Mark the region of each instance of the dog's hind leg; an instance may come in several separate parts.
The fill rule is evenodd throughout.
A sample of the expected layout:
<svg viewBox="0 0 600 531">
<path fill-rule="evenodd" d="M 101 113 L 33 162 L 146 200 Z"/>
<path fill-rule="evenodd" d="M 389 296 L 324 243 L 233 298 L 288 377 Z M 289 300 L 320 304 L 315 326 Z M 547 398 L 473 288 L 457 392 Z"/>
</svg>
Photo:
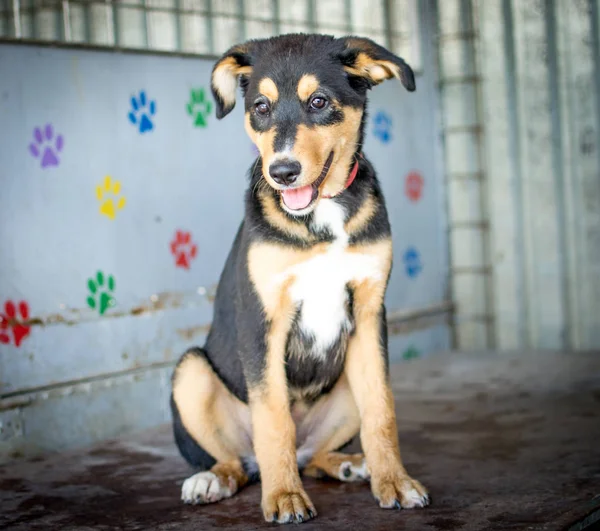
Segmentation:
<svg viewBox="0 0 600 531">
<path fill-rule="evenodd" d="M 333 388 L 331 392 L 321 397 L 310 410 L 298 428 L 298 439 L 300 443 L 297 453 L 299 467 L 303 469 L 303 474 L 308 476 L 317 477 L 327 476 L 344 481 L 364 480 L 369 478 L 363 454 L 347 454 L 337 451 L 357 435 L 360 427 L 360 417 L 346 378 L 344 374 Z"/>
<path fill-rule="evenodd" d="M 347 454 L 340 452 L 322 452 L 315 455 L 303 471 L 303 475 L 319 478 L 326 476 L 346 482 L 362 481 L 369 480 L 370 476 L 366 464 L 365 455 L 361 453 L 353 454 Z"/>
<path fill-rule="evenodd" d="M 192 465 L 203 469 L 184 481 L 182 488 L 182 500 L 187 503 L 210 503 L 231 496 L 248 482 L 248 476 L 243 467 L 242 458 L 252 455 L 250 412 L 248 406 L 235 397 L 218 377 L 206 359 L 201 349 L 191 349 L 181 358 L 174 372 L 172 400 L 173 418 L 175 438 L 182 454 Z"/>
</svg>

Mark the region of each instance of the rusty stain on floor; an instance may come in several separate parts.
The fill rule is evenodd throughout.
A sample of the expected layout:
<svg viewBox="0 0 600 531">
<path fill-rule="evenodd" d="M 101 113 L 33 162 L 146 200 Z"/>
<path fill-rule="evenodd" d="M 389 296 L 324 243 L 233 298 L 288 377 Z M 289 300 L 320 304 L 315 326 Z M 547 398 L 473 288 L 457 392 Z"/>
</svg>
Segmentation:
<svg viewBox="0 0 600 531">
<path fill-rule="evenodd" d="M 305 479 L 304 484 L 319 512 L 317 519 L 302 525 L 302 529 L 325 529 L 482 530 L 493 529 L 568 530 L 575 522 L 592 522 L 600 512 L 600 353 L 562 355 L 545 353 L 512 357 L 499 355 L 478 357 L 450 354 L 393 366 L 391 372 L 397 407 L 402 454 L 408 471 L 429 487 L 433 504 L 422 510 L 391 511 L 378 508 L 370 493 L 368 484 L 343 484 L 333 481 Z M 201 530 L 217 528 L 248 530 L 273 528 L 262 521 L 259 484 L 248 487 L 232 498 L 214 505 L 186 506 L 179 501 L 181 483 L 192 472 L 178 455 L 168 425 L 151 431 L 66 454 L 35 458 L 0 467 L 0 528 L 14 530 L 58 529 L 63 530 Z"/>
</svg>

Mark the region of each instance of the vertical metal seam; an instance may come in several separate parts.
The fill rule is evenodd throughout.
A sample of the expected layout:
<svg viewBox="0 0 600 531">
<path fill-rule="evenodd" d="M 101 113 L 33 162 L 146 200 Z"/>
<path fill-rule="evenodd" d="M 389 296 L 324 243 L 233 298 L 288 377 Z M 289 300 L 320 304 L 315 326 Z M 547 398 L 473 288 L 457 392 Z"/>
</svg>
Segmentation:
<svg viewBox="0 0 600 531">
<path fill-rule="evenodd" d="M 419 0 L 411 0 L 409 5 L 410 13 L 412 14 L 411 19 L 412 31 L 411 29 L 410 36 L 411 58 L 413 69 L 418 70 L 422 70 L 422 57 L 421 42 L 422 34 L 420 20 L 418 13 Z"/>
<path fill-rule="evenodd" d="M 37 17 L 38 13 L 37 14 L 37 9 L 34 4 L 32 0 L 31 9 L 31 37 L 38 40 L 39 32 Z"/>
<path fill-rule="evenodd" d="M 238 42 L 242 42 L 246 40 L 246 36 L 247 32 L 246 27 L 246 17 L 245 4 L 245 0 L 237 0 L 238 10 L 239 15 L 238 22 Z"/>
<path fill-rule="evenodd" d="M 436 73 L 437 81 L 435 85 L 438 97 L 437 114 L 437 128 L 440 132 L 437 136 L 442 158 L 441 169 L 443 176 L 441 180 L 442 184 L 442 190 L 439 201 L 446 215 L 442 219 L 441 231 L 446 243 L 447 272 L 446 277 L 446 299 L 454 302 L 454 275 L 451 268 L 453 260 L 452 246 L 450 242 L 450 226 L 449 219 L 450 213 L 449 183 L 449 174 L 446 167 L 445 150 L 447 142 L 447 138 L 443 133 L 445 125 L 445 115 L 443 103 L 443 97 L 444 85 L 441 65 L 442 59 L 440 46 L 441 42 L 441 33 L 439 13 L 439 0 L 431 0 L 432 16 L 435 30 L 433 37 L 435 49 Z M 454 309 L 449 316 L 450 339 L 452 348 L 458 348 L 458 338 L 456 312 Z"/>
<path fill-rule="evenodd" d="M 591 33 L 593 54 L 594 72 L 594 83 L 596 98 L 596 118 L 597 122 L 596 135 L 596 151 L 598 158 L 598 166 L 600 169 L 600 13 L 597 0 L 589 0 L 590 6 L 589 12 L 591 20 Z"/>
<path fill-rule="evenodd" d="M 84 6 L 83 10 L 84 24 L 84 41 L 89 44 L 93 43 L 92 42 L 92 36 L 91 13 L 91 3 L 87 2 Z"/>
<path fill-rule="evenodd" d="M 348 35 L 352 34 L 352 9 L 351 0 L 344 0 L 344 15 L 346 22 L 345 26 L 347 26 L 345 30 Z"/>
<path fill-rule="evenodd" d="M 310 32 L 315 32 L 317 27 L 316 12 L 316 0 L 305 0 L 307 3 L 307 8 L 308 12 L 307 17 L 308 17 L 307 21 Z"/>
<path fill-rule="evenodd" d="M 280 15 L 280 9 L 279 0 L 271 0 L 272 11 L 273 15 L 272 24 L 272 29 L 274 34 L 277 35 L 281 32 Z"/>
<path fill-rule="evenodd" d="M 584 223 L 585 214 L 575 202 L 583 200 L 577 154 L 577 139 L 572 135 L 567 135 L 562 148 L 567 150 L 564 155 L 565 163 L 565 170 L 569 172 L 567 180 L 570 186 L 566 200 L 567 209 L 566 216 L 567 242 L 571 242 L 569 267 L 572 275 L 571 284 L 574 288 L 571 293 L 572 342 L 575 348 L 580 348 L 586 343 L 583 339 L 585 326 L 584 319 L 579 317 L 586 314 L 582 307 L 581 287 L 582 279 L 588 278 L 585 266 L 587 259 L 583 245 Z M 564 79 L 566 105 L 564 109 L 562 122 L 567 131 L 576 131 L 577 114 L 575 101 L 571 94 L 569 83 L 573 79 L 573 75 L 570 58 L 573 52 L 569 32 L 568 9 L 566 9 L 567 29 L 564 35 L 557 31 L 557 39 L 561 44 L 565 58 L 560 63 L 562 70 L 562 79 Z"/>
<path fill-rule="evenodd" d="M 115 5 L 114 0 L 106 0 L 107 4 L 109 4 L 110 8 L 107 12 L 107 18 L 110 16 L 112 20 L 109 22 L 112 22 L 112 28 L 114 43 L 117 48 L 120 46 L 120 24 L 119 17 L 120 11 Z"/>
<path fill-rule="evenodd" d="M 21 16 L 20 13 L 20 0 L 12 0 L 13 22 L 13 26 L 14 30 L 15 38 L 19 39 L 22 38 Z"/>
<path fill-rule="evenodd" d="M 215 52 L 213 17 L 212 0 L 205 0 L 206 14 L 206 31 L 208 43 L 208 54 L 214 54 Z"/>
<path fill-rule="evenodd" d="M 183 16 L 182 11 L 182 7 L 181 0 L 175 0 L 175 19 L 176 41 L 176 46 L 178 51 L 183 52 L 183 41 L 182 18 Z"/>
<path fill-rule="evenodd" d="M 143 19 L 143 26 L 144 48 L 149 50 L 152 45 L 150 33 L 150 29 L 149 10 L 147 4 L 147 0 L 142 0 Z"/>
<path fill-rule="evenodd" d="M 63 34 L 65 42 L 71 42 L 72 40 L 71 26 L 70 13 L 70 9 L 69 0 L 62 0 L 61 4 L 62 14 Z"/>
<path fill-rule="evenodd" d="M 385 37 L 385 44 L 388 49 L 392 50 L 393 46 L 392 35 L 393 28 L 392 19 L 392 15 L 393 5 L 392 7 L 393 0 L 383 0 L 384 27 Z"/>
<path fill-rule="evenodd" d="M 514 41 L 514 24 L 511 0 L 502 0 L 502 14 L 504 22 L 504 43 L 506 92 L 507 96 L 507 119 L 510 131 L 508 139 L 513 186 L 512 190 L 515 207 L 515 248 L 517 259 L 517 265 L 515 273 L 515 280 L 518 305 L 518 333 L 521 345 L 531 347 L 530 334 L 531 320 L 530 311 L 530 302 L 527 297 L 526 282 L 526 266 L 524 232 L 525 221 L 524 216 L 522 171 L 521 170 L 520 127 L 518 113 L 519 98 L 517 89 L 516 74 L 516 55 Z"/>
<path fill-rule="evenodd" d="M 479 183 L 479 205 L 482 219 L 486 221 L 487 225 L 481 228 L 482 249 L 485 266 L 490 267 L 492 274 L 483 277 L 484 287 L 485 312 L 491 317 L 486 322 L 487 348 L 497 348 L 495 298 L 493 276 L 493 261 L 492 256 L 493 252 L 490 225 L 489 191 L 486 177 L 487 169 L 484 144 L 484 136 L 486 132 L 484 121 L 485 112 L 483 106 L 483 88 L 481 83 L 471 82 L 475 95 L 475 120 L 481 133 L 477 136 L 477 151 L 480 173 L 483 177 Z M 481 78 L 482 70 L 480 65 L 481 51 L 481 32 L 479 27 L 479 20 L 475 15 L 475 0 L 469 0 L 469 10 L 468 27 L 463 29 L 475 36 L 469 41 L 472 51 L 471 59 L 472 63 L 472 71 L 476 79 Z"/>
<path fill-rule="evenodd" d="M 593 73 L 594 92 L 596 96 L 596 106 L 595 110 L 596 118 L 596 139 L 595 143 L 596 147 L 597 163 L 597 167 L 600 172 L 600 11 L 598 5 L 598 0 L 590 0 L 591 5 L 588 12 L 591 19 L 591 33 L 593 56 L 593 61 L 594 75 Z M 587 345 L 591 340 L 589 332 L 591 327 L 587 327 L 584 335 Z M 589 261 L 587 261 L 586 267 L 588 267 Z"/>
<path fill-rule="evenodd" d="M 570 301 L 569 266 L 567 256 L 568 251 L 566 237 L 566 217 L 565 212 L 566 206 L 565 181 L 563 173 L 564 163 L 562 131 L 563 122 L 560 104 L 559 74 L 556 20 L 556 9 L 555 0 L 545 0 L 544 21 L 548 51 L 547 55 L 549 76 L 548 81 L 549 85 L 552 153 L 554 190 L 556 201 L 556 208 L 560 273 L 560 296 L 563 312 L 563 328 L 561 336 L 564 348 L 572 348 L 572 338 L 571 305 Z"/>
<path fill-rule="evenodd" d="M 65 38 L 64 18 L 63 13 L 63 3 L 62 1 L 57 4 L 56 3 L 50 6 L 50 9 L 53 9 L 54 17 L 55 30 L 54 39 L 60 41 L 64 42 Z"/>
</svg>

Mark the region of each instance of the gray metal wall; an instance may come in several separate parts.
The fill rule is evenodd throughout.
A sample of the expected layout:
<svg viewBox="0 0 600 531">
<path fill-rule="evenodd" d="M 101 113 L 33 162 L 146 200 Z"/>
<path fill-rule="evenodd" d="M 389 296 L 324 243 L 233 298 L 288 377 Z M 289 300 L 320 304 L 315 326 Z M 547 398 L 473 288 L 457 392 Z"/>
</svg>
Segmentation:
<svg viewBox="0 0 600 531">
<path fill-rule="evenodd" d="M 600 344 L 600 17 L 598 0 L 440 0 L 438 21 L 446 164 L 449 195 L 452 289 L 456 307 L 456 332 L 459 345 L 464 348 L 598 348 Z"/>
<path fill-rule="evenodd" d="M 413 67 L 420 68 L 418 0 L 132 0 L 0 0 L 0 35 L 14 38 L 89 44 L 103 46 L 207 54 L 220 54 L 233 44 L 251 38 L 263 38 L 282 33 L 325 33 L 337 36 L 355 34 L 373 38 L 408 60 Z"/>
<path fill-rule="evenodd" d="M 244 133 L 241 104 L 225 120 L 216 122 L 209 89 L 210 59 L 189 58 L 0 44 L 0 183 L 0 405 L 0 456 L 4 459 L 23 453 L 67 448 L 168 421 L 169 376 L 174 362 L 187 346 L 203 343 L 212 315 L 212 294 L 241 217 L 245 174 L 255 158 L 254 148 Z M 423 47 L 424 72 L 417 77 L 418 92 L 410 94 L 394 81 L 373 90 L 365 151 L 380 171 L 394 232 L 395 260 L 387 301 L 390 316 L 392 356 L 397 360 L 449 347 L 446 259 L 440 149 L 435 127 L 436 97 L 432 47 Z"/>
</svg>

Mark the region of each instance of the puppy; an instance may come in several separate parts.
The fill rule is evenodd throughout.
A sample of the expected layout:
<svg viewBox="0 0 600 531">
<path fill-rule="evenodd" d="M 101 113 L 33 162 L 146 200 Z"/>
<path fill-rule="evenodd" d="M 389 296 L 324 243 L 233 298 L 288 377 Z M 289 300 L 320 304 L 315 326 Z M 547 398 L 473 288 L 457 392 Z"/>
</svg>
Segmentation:
<svg viewBox="0 0 600 531">
<path fill-rule="evenodd" d="M 426 506 L 430 500 L 423 486 L 409 476 L 401 463 L 393 398 L 388 377 L 387 329 L 384 297 L 392 264 L 392 242 L 384 198 L 373 168 L 361 151 L 364 134 L 367 90 L 386 79 L 397 78 L 408 91 L 416 90 L 413 72 L 403 60 L 367 38 L 336 38 L 319 35 L 287 35 L 233 46 L 214 66 L 211 83 L 219 120 L 234 108 L 238 82 L 244 95 L 246 131 L 261 153 L 250 171 L 250 182 L 245 199 L 245 214 L 222 273 L 215 300 L 213 321 L 204 349 L 192 348 L 182 356 L 174 372 L 171 402 L 175 438 L 184 459 L 201 470 L 183 483 L 182 498 L 186 503 L 208 503 L 229 497 L 259 475 L 262 483 L 262 511 L 267 522 L 304 522 L 318 514 L 302 486 L 300 474 L 332 477 L 344 481 L 369 480 L 374 497 L 382 508 L 409 508 Z M 359 433 L 364 454 L 347 455 L 339 451 Z"/>
</svg>

